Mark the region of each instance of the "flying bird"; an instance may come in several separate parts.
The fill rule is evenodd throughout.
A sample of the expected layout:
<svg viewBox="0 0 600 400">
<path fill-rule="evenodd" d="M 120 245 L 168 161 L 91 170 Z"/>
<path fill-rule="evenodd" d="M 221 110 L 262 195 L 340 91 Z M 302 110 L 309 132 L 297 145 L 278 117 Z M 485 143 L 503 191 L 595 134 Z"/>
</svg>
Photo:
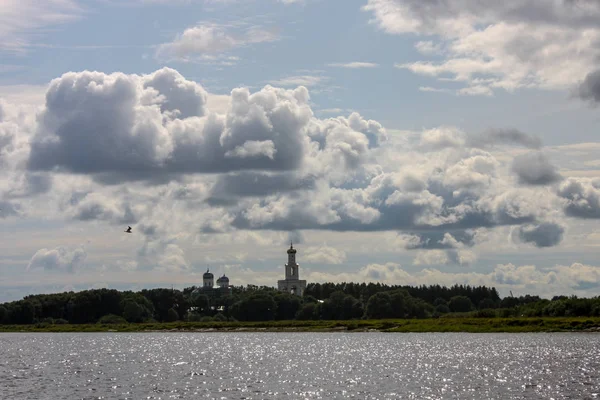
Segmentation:
<svg viewBox="0 0 600 400">
<path fill-rule="evenodd" d="M 131 229 L 132 229 L 129 225 L 128 228 L 126 231 L 123 232 L 128 233 L 132 233 Z"/>
</svg>

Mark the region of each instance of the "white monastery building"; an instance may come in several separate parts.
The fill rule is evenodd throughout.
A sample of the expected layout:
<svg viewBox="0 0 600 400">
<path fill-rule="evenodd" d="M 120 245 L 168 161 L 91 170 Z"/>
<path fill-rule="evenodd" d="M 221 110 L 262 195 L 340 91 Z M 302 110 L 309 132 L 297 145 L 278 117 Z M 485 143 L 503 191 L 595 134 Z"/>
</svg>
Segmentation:
<svg viewBox="0 0 600 400">
<path fill-rule="evenodd" d="M 278 280 L 278 290 L 300 296 L 303 296 L 306 286 L 306 280 L 299 280 L 299 265 L 296 261 L 296 254 L 297 250 L 293 248 L 293 244 L 291 242 L 290 247 L 287 251 L 288 257 L 288 262 L 285 266 L 285 280 Z"/>
</svg>

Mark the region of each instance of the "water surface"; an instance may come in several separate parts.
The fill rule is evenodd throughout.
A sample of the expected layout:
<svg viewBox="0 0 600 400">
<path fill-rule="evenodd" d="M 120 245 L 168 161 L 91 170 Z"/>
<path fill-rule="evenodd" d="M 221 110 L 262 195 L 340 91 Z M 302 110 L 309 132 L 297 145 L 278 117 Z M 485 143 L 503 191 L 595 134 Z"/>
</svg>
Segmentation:
<svg viewBox="0 0 600 400">
<path fill-rule="evenodd" d="M 566 333 L 536 334 L 396 333 L 44 333 L 0 333 L 0 398 L 5 399 L 232 399 L 590 399 L 600 398 L 600 335 Z"/>
</svg>

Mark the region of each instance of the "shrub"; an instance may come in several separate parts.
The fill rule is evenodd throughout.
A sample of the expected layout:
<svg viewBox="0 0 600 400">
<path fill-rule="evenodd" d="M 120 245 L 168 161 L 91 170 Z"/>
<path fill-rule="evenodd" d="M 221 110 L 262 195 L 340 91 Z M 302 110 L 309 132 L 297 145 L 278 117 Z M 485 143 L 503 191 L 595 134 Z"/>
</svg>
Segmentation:
<svg viewBox="0 0 600 400">
<path fill-rule="evenodd" d="M 500 317 L 505 318 L 516 316 L 517 313 L 516 310 L 508 308 L 503 308 L 499 310 L 499 313 Z"/>
<path fill-rule="evenodd" d="M 222 313 L 218 313 L 213 317 L 214 321 L 223 322 L 223 321 L 227 321 L 227 317 L 223 314 Z"/>
<path fill-rule="evenodd" d="M 445 314 L 450 312 L 450 308 L 445 304 L 438 304 L 435 309 L 435 311 L 439 314 Z"/>
<path fill-rule="evenodd" d="M 179 319 L 179 315 L 177 311 L 174 308 L 170 308 L 168 311 L 168 317 L 167 315 L 168 322 L 173 322 L 178 320 Z"/>
<path fill-rule="evenodd" d="M 494 318 L 496 317 L 496 313 L 494 309 L 487 308 L 489 309 L 484 309 L 480 310 L 475 313 L 475 317 L 482 318 Z"/>
<path fill-rule="evenodd" d="M 200 314 L 193 312 L 195 313 L 189 313 L 187 314 L 185 319 L 189 322 L 198 322 L 200 321 L 202 316 Z"/>
<path fill-rule="evenodd" d="M 310 302 L 312 303 L 307 303 L 302 306 L 298 311 L 296 314 L 295 318 L 298 320 L 311 320 L 318 319 L 318 307 L 319 309 L 318 303 L 316 303 Z"/>
<path fill-rule="evenodd" d="M 112 314 L 108 314 L 100 318 L 98 321 L 99 324 L 126 324 L 127 322 L 123 317 Z"/>
</svg>

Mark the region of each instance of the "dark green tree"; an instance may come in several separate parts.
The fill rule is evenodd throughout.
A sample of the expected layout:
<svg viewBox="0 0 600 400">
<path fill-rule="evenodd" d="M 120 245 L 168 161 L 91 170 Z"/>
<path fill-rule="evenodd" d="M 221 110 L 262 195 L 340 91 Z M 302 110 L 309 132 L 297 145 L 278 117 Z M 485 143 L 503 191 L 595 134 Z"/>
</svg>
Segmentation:
<svg viewBox="0 0 600 400">
<path fill-rule="evenodd" d="M 367 318 L 372 319 L 378 319 L 389 318 L 393 315 L 393 311 L 391 303 L 391 295 L 387 292 L 380 292 L 375 294 L 370 297 L 367 303 L 366 310 L 366 314 Z"/>
<path fill-rule="evenodd" d="M 449 302 L 449 307 L 452 312 L 468 312 L 473 310 L 473 305 L 470 299 L 466 296 L 453 296 Z"/>
<path fill-rule="evenodd" d="M 142 290 L 141 294 L 147 298 L 153 305 L 155 311 L 153 316 L 159 321 L 168 321 L 169 319 L 168 312 L 169 314 L 169 309 L 173 308 L 180 315 L 185 315 L 190 307 L 189 300 L 184 297 L 181 291 L 172 289 L 158 288 L 159 289 Z"/>
<path fill-rule="evenodd" d="M 167 321 L 169 322 L 173 322 L 179 320 L 179 315 L 175 308 L 171 308 L 168 310 Z"/>
<path fill-rule="evenodd" d="M 257 291 L 237 302 L 232 307 L 232 314 L 237 320 L 244 321 L 264 321 L 273 320 L 275 316 L 277 305 L 272 296 L 268 293 Z"/>
<path fill-rule="evenodd" d="M 192 305 L 197 308 L 200 313 L 208 311 L 209 306 L 210 302 L 208 296 L 204 294 L 203 294 L 198 293 L 193 295 L 192 300 Z"/>
<path fill-rule="evenodd" d="M 8 311 L 6 307 L 2 306 L 0 306 L 0 324 L 5 324 L 8 319 Z"/>
<path fill-rule="evenodd" d="M 298 311 L 295 317 L 298 320 L 319 320 L 319 303 L 310 302 L 302 305 Z"/>
<path fill-rule="evenodd" d="M 276 295 L 275 294 L 274 298 L 276 305 L 276 309 L 275 320 L 290 320 L 294 319 L 296 314 L 300 308 L 302 303 L 300 297 L 287 293 L 280 293 Z"/>
<path fill-rule="evenodd" d="M 495 302 L 490 298 L 485 298 L 479 302 L 478 308 L 479 310 L 488 309 L 494 309 L 497 307 L 497 303 Z"/>
<path fill-rule="evenodd" d="M 437 306 L 442 305 L 447 306 L 448 304 L 448 302 L 444 299 L 440 297 L 437 297 L 433 303 L 433 305 L 437 307 Z"/>
<path fill-rule="evenodd" d="M 443 304 L 440 304 L 435 307 L 435 311 L 440 314 L 443 314 L 450 313 L 450 309 L 447 305 Z"/>
<path fill-rule="evenodd" d="M 136 302 L 132 300 L 126 300 L 123 307 L 123 317 L 127 322 L 131 322 L 136 323 L 141 322 L 147 317 L 145 308 Z"/>
<path fill-rule="evenodd" d="M 406 290 L 397 290 L 389 292 L 390 298 L 390 303 L 392 311 L 390 317 L 399 318 L 406 318 L 412 316 L 413 312 L 413 299 Z"/>
</svg>

